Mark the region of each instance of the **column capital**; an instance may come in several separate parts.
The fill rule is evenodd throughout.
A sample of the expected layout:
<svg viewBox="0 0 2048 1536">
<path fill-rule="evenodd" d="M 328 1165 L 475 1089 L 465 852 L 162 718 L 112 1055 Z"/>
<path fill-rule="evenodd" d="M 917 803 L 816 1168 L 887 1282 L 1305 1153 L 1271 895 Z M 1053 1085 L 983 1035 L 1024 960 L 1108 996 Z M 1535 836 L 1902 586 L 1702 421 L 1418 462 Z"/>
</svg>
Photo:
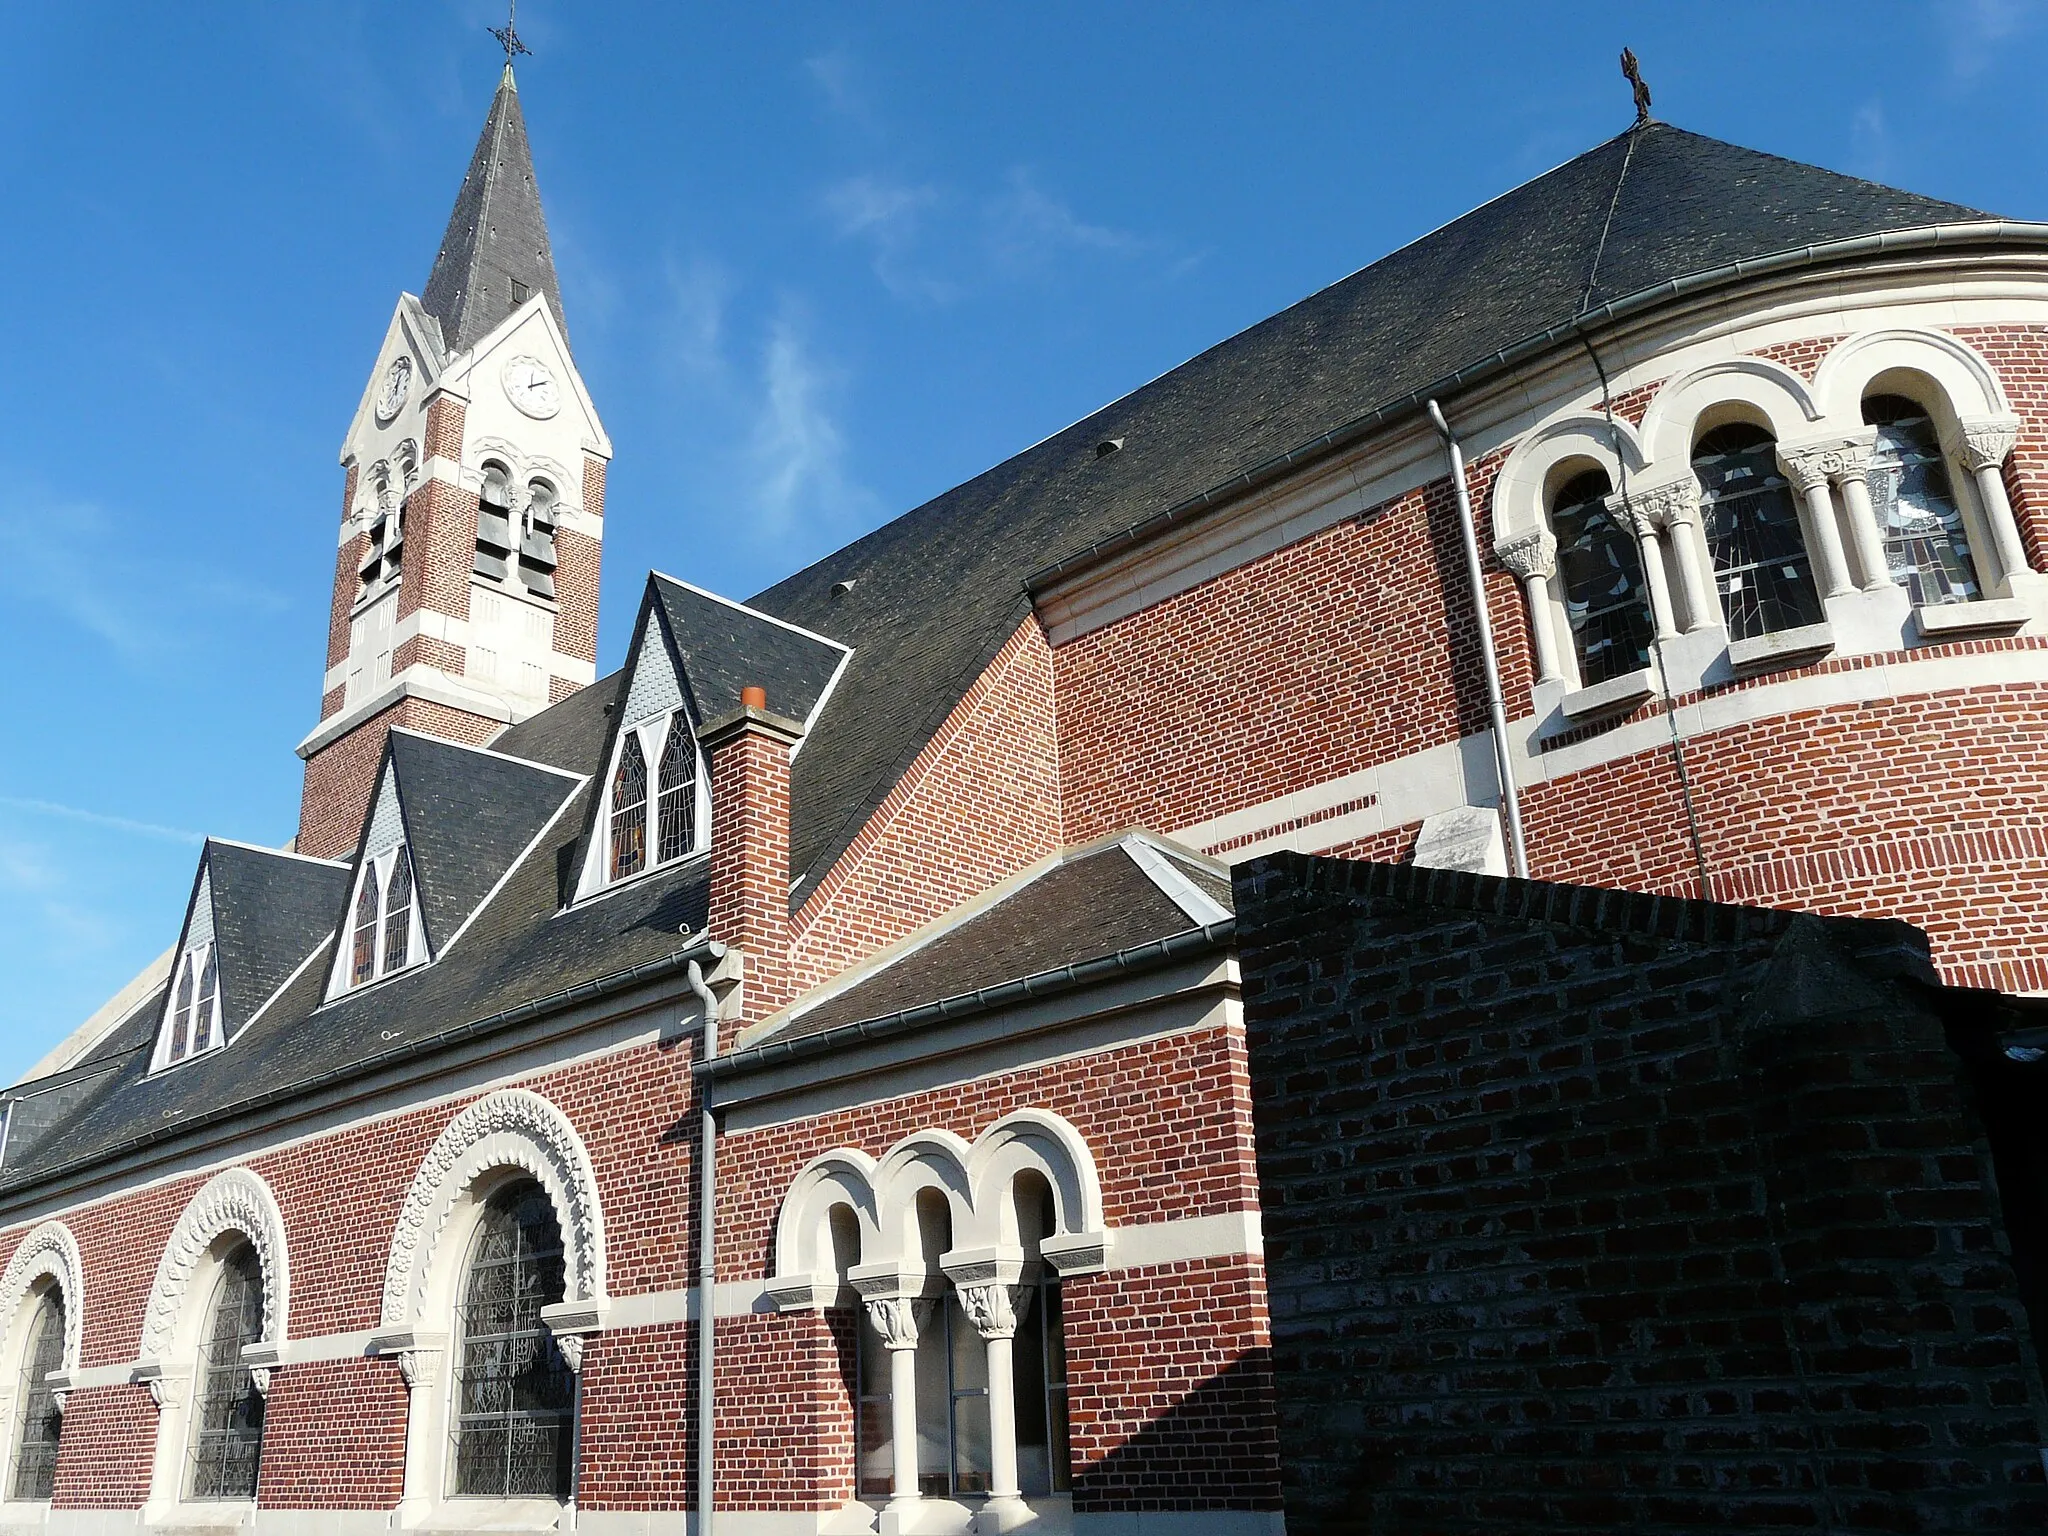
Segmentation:
<svg viewBox="0 0 2048 1536">
<path fill-rule="evenodd" d="M 1817 477 L 1836 482 L 1867 479 L 1870 457 L 1875 448 L 1876 431 L 1874 427 L 1855 432 L 1781 443 L 1778 449 L 1778 459 L 1802 496 Z"/>
<path fill-rule="evenodd" d="M 1697 521 L 1700 501 L 1700 486 L 1696 476 L 1689 470 L 1678 478 L 1642 487 L 1630 487 L 1629 498 L 1654 528 L 1662 529 Z"/>
<path fill-rule="evenodd" d="M 1973 473 L 2001 466 L 2016 444 L 2020 422 L 2017 416 L 2006 414 L 1961 418 L 1959 422 L 1963 455 L 1967 468 Z"/>
<path fill-rule="evenodd" d="M 963 1308 L 984 1340 L 1012 1339 L 1027 1313 L 1033 1286 L 986 1282 L 959 1287 L 957 1291 Z"/>
<path fill-rule="evenodd" d="M 1535 576 L 1548 578 L 1554 574 L 1557 546 L 1555 537 L 1548 529 L 1534 528 L 1496 543 L 1496 554 L 1504 566 L 1520 579 L 1526 580 Z"/>
</svg>

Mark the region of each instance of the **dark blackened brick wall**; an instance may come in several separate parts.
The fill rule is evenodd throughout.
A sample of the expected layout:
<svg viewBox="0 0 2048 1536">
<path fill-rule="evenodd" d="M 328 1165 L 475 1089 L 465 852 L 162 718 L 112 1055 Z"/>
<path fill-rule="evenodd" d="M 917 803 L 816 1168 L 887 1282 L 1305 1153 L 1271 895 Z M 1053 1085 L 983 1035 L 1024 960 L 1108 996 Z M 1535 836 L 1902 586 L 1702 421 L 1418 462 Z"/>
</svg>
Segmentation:
<svg viewBox="0 0 2048 1536">
<path fill-rule="evenodd" d="M 1987 1141 L 1936 1009 L 1955 1010 L 1932 980 L 1923 937 L 1909 928 L 1285 854 L 1241 865 L 1236 880 L 1289 1531 L 1964 1531 L 2048 1523 L 2039 1452 L 2048 1415 L 2003 1230 Z"/>
</svg>

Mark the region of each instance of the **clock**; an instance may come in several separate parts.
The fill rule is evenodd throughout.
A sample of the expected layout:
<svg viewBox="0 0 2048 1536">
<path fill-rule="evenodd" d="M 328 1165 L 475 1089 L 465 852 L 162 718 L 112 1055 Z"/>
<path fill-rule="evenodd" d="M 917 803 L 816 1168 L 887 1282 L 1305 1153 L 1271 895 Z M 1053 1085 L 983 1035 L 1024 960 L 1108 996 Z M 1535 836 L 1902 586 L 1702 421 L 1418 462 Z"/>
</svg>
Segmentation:
<svg viewBox="0 0 2048 1536">
<path fill-rule="evenodd" d="M 394 418 L 405 402 L 409 392 L 412 367 L 410 358 L 402 355 L 392 361 L 386 373 L 375 409 L 379 422 L 388 422 Z"/>
<path fill-rule="evenodd" d="M 503 369 L 502 380 L 508 398 L 519 411 L 535 419 L 548 419 L 560 410 L 560 395 L 554 377 L 545 364 L 530 356 L 518 356 L 509 360 Z"/>
</svg>

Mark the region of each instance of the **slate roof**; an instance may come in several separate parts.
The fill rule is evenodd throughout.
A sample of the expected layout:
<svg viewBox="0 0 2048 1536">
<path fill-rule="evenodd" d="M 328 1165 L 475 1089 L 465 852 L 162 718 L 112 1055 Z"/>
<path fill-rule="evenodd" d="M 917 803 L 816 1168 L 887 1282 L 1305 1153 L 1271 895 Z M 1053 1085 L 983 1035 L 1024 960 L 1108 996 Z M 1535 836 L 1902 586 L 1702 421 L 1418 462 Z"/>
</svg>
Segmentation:
<svg viewBox="0 0 2048 1536">
<path fill-rule="evenodd" d="M 1150 841 L 1136 836 L 1062 857 L 1005 898 L 963 920 L 943 919 L 903 953 L 847 987 L 820 1000 L 772 1031 L 751 1031 L 741 1038 L 745 1046 L 799 1038 L 1105 956 L 1206 926 L 1231 912 L 1229 882 L 1206 864 L 1174 854 L 1166 855 L 1184 879 L 1198 874 L 1200 889 L 1217 910 L 1191 913 L 1131 855 L 1131 844 Z"/>
<path fill-rule="evenodd" d="M 1978 217 L 1964 210 L 1654 125 L 1605 144 L 1202 354 L 1154 382 L 759 594 L 749 606 L 854 648 L 792 767 L 793 902 L 815 885 L 1031 607 L 1025 581 L 1042 569 L 1618 295 L 1737 260 L 1839 238 Z M 0 1194 L 208 1118 L 289 1098 L 330 1077 L 362 1072 L 568 992 L 672 963 L 707 917 L 708 861 L 697 857 L 567 910 L 593 795 L 536 765 L 595 777 L 625 682 L 617 673 L 498 736 L 492 755 L 394 732 L 392 749 L 436 952 L 432 962 L 323 1005 L 327 948 L 224 1050 L 145 1076 L 159 1004 L 138 1008 L 85 1063 L 28 1086 L 63 1108 L 0 1165 Z M 986 912 L 950 927 L 790 1023 L 779 1039 L 1107 954 L 1200 927 L 1127 852 L 1065 859 Z M 561 316 L 517 104 L 509 78 L 499 91 L 427 295 L 454 348 L 503 316 L 483 303 L 521 259 Z M 706 703 L 761 681 L 775 710 L 796 715 L 841 653 L 658 579 L 651 586 Z M 259 913 L 263 865 L 235 856 L 229 882 L 251 894 L 247 913 L 221 932 L 261 950 L 238 987 L 252 997 L 269 977 L 290 974 L 341 920 L 345 888 L 322 921 L 305 891 Z M 1220 906 L 1228 890 L 1212 871 L 1182 862 L 1179 873 Z M 1121 437 L 1123 450 L 1098 459 L 1095 443 Z"/>
<path fill-rule="evenodd" d="M 507 318 L 515 307 L 512 282 L 523 284 L 527 294 L 544 294 L 566 341 L 568 332 L 513 71 L 508 62 L 461 188 L 422 298 L 423 308 L 439 322 L 445 347 L 451 353 L 465 349 Z"/>
<path fill-rule="evenodd" d="M 666 619 L 698 723 L 716 720 L 739 709 L 741 690 L 747 686 L 763 686 L 772 712 L 800 721 L 807 719 L 848 654 L 845 645 L 807 634 L 656 572 L 650 583 Z"/>
<path fill-rule="evenodd" d="M 317 943 L 334 929 L 344 909 L 351 874 L 347 865 L 210 839 L 203 858 L 211 883 L 216 953 L 219 958 L 223 1029 L 232 1036 L 277 992 Z"/>
<path fill-rule="evenodd" d="M 1035 572 L 1602 303 L 1671 279 L 1819 242 L 1986 215 L 1653 123 L 1607 142 L 1212 348 L 1163 376 L 750 599 L 750 605 L 854 646 L 856 653 L 793 769 L 792 860 L 799 902 L 824 874 L 1030 608 L 1024 582 Z M 1098 458 L 1096 444 L 1116 437 L 1123 449 Z"/>
</svg>

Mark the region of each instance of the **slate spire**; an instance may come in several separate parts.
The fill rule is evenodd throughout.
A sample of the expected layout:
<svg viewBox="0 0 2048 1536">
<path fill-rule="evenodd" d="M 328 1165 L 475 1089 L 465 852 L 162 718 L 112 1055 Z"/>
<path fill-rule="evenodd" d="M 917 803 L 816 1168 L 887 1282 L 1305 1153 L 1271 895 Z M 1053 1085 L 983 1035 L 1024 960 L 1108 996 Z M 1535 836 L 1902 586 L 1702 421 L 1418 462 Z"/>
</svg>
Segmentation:
<svg viewBox="0 0 2048 1536">
<path fill-rule="evenodd" d="M 566 338 L 567 328 L 514 74 L 508 59 L 424 292 L 423 305 L 440 323 L 445 344 L 451 352 L 469 347 L 535 292 L 544 294 Z"/>
</svg>

